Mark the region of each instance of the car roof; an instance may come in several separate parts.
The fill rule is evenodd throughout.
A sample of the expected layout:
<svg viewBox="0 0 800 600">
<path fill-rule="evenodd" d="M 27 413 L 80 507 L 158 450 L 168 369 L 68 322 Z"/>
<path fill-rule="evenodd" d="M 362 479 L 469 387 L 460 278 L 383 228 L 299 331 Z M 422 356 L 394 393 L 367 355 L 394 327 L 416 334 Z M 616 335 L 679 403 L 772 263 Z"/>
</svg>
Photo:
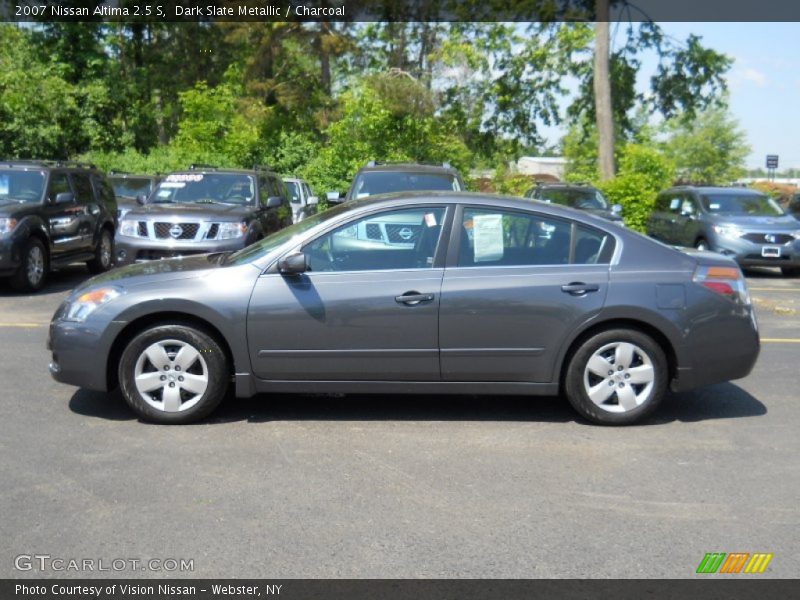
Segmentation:
<svg viewBox="0 0 800 600">
<path fill-rule="evenodd" d="M 410 172 L 433 173 L 446 173 L 456 175 L 460 175 L 457 169 L 451 166 L 442 164 L 435 165 L 431 164 L 409 163 L 383 163 L 369 164 L 364 166 L 359 169 L 358 173 L 369 172 Z"/>
<path fill-rule="evenodd" d="M 261 168 L 255 169 L 225 168 L 209 167 L 200 167 L 192 169 L 193 168 L 171 171 L 164 176 L 176 174 L 229 174 L 252 175 L 262 173 L 270 175 L 277 176 L 275 172 L 270 170 Z"/>
<path fill-rule="evenodd" d="M 594 186 L 584 183 L 551 182 L 553 183 L 543 183 L 537 184 L 530 189 L 553 189 L 576 190 L 597 190 Z"/>
<path fill-rule="evenodd" d="M 764 193 L 759 191 L 748 188 L 736 187 L 714 186 L 676 186 L 666 190 L 661 193 L 666 193 L 682 191 L 694 191 L 706 193 L 719 193 L 733 195 L 764 195 Z"/>
<path fill-rule="evenodd" d="M 9 169 L 13 169 L 17 168 L 25 170 L 29 170 L 33 169 L 37 170 L 50 169 L 83 170 L 98 171 L 96 165 L 89 163 L 83 163 L 72 161 L 31 160 L 11 159 L 12 160 L 0 161 L 0 168 Z"/>
<path fill-rule="evenodd" d="M 113 171 L 109 171 L 106 175 L 110 178 L 120 178 L 124 179 L 129 178 L 139 178 L 154 179 L 158 179 L 161 177 L 158 175 L 133 173 Z"/>
</svg>

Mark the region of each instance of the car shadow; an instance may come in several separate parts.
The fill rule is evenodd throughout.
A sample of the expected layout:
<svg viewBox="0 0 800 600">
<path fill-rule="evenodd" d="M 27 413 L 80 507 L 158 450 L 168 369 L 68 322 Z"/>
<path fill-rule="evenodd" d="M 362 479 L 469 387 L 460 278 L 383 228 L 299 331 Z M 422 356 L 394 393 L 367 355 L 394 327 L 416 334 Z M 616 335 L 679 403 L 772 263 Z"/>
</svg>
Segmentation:
<svg viewBox="0 0 800 600">
<path fill-rule="evenodd" d="M 754 279 L 774 280 L 779 279 L 794 279 L 791 277 L 786 277 L 778 267 L 748 267 L 743 269 L 744 274 L 747 278 Z"/>
<path fill-rule="evenodd" d="M 86 281 L 92 276 L 84 265 L 71 265 L 51 272 L 47 275 L 47 279 L 41 291 L 31 294 L 24 292 L 18 292 L 13 290 L 6 279 L 0 279 L 0 297 L 44 296 L 69 291 Z"/>
<path fill-rule="evenodd" d="M 251 423 L 283 421 L 487 421 L 574 422 L 585 425 L 592 425 L 577 415 L 565 399 L 558 397 L 498 396 L 451 396 L 357 395 L 312 395 L 290 394 L 262 395 L 247 399 L 236 399 L 230 394 L 212 416 L 200 424 L 219 424 L 245 421 Z M 768 413 L 766 406 L 746 391 L 732 383 L 725 383 L 690 392 L 668 395 L 655 414 L 638 426 L 662 425 L 677 421 L 686 422 L 763 416 Z M 118 421 L 135 419 L 118 390 L 110 394 L 79 389 L 68 403 L 72 411 L 85 416 Z"/>
</svg>

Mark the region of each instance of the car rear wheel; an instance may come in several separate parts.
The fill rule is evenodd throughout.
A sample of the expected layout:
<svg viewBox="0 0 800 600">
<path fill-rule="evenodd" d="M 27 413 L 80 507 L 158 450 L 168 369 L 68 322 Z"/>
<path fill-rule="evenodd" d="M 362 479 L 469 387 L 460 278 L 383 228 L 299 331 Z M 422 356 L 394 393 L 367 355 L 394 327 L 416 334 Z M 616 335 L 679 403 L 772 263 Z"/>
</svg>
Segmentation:
<svg viewBox="0 0 800 600">
<path fill-rule="evenodd" d="M 568 366 L 565 379 L 565 389 L 568 400 L 581 415 L 593 422 L 606 425 L 626 425 L 639 421 L 651 413 L 661 401 L 666 391 L 669 376 L 666 358 L 662 349 L 651 337 L 636 329 L 614 329 L 601 332 L 586 339 L 573 355 Z"/>
<path fill-rule="evenodd" d="M 17 291 L 35 292 L 40 290 L 44 285 L 48 269 L 48 262 L 46 250 L 44 244 L 37 238 L 33 237 L 28 240 L 23 249 L 21 264 L 10 280 L 11 287 Z"/>
<path fill-rule="evenodd" d="M 144 420 L 164 424 L 182 424 L 201 420 L 210 414 L 219 404 L 225 395 L 230 381 L 230 372 L 226 355 L 216 340 L 205 332 L 187 325 L 159 325 L 141 332 L 125 348 L 121 357 L 118 375 L 123 396 L 132 409 Z"/>
<path fill-rule="evenodd" d="M 92 274 L 98 274 L 106 271 L 111 268 L 113 261 L 113 236 L 107 229 L 103 229 L 95 251 L 95 258 L 87 262 L 87 267 Z"/>
</svg>

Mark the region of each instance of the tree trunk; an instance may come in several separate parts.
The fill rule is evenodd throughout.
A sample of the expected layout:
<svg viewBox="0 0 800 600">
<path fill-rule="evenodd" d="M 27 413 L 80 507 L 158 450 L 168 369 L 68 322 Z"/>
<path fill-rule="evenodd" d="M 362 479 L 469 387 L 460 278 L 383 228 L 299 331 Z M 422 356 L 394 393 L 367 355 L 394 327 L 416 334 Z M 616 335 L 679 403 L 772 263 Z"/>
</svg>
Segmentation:
<svg viewBox="0 0 800 600">
<path fill-rule="evenodd" d="M 609 63 L 609 0 L 596 0 L 595 6 L 596 10 L 594 65 L 593 82 L 594 86 L 596 122 L 598 134 L 598 162 L 600 179 L 605 180 L 613 178 L 615 173 L 614 156 L 614 131 Z"/>
</svg>

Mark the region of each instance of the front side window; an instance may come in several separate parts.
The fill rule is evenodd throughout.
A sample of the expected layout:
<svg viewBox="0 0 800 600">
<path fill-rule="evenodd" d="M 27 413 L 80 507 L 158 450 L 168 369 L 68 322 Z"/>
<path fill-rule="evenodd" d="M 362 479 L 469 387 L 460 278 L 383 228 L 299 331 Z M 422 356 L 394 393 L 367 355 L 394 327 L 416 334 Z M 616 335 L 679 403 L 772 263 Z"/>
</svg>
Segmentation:
<svg viewBox="0 0 800 600">
<path fill-rule="evenodd" d="M 385 270 L 390 269 L 404 270 L 432 267 L 440 236 L 445 211 L 444 207 L 420 207 L 383 212 L 367 216 L 343 226 L 316 239 L 303 248 L 312 272 Z"/>
<path fill-rule="evenodd" d="M 460 191 L 460 186 L 458 180 L 455 176 L 444 173 L 429 173 L 394 171 L 371 171 L 359 174 L 354 184 L 354 197 L 358 198 L 387 193 L 414 191 Z"/>
<path fill-rule="evenodd" d="M 24 203 L 32 203 L 41 201 L 45 178 L 43 172 L 35 171 L 26 171 L 4 170 L 0 172 L 0 204 L 13 203 L 11 202 Z"/>
<path fill-rule="evenodd" d="M 217 173 L 179 173 L 169 175 L 157 186 L 152 198 L 152 202 L 157 204 L 166 203 L 184 203 L 246 205 L 252 204 L 255 194 L 255 187 L 254 178 L 248 175 Z"/>
<path fill-rule="evenodd" d="M 596 264 L 609 262 L 613 241 L 610 235 L 588 227 L 577 226 L 574 254 L 571 261 L 572 239 L 572 224 L 568 221 L 541 215 L 511 211 L 465 208 L 463 212 L 458 260 L 458 267 L 507 266 L 529 266 L 573 264 Z"/>
<path fill-rule="evenodd" d="M 58 194 L 72 191 L 69 184 L 67 177 L 64 173 L 51 174 L 49 186 L 48 197 L 49 202 L 54 203 Z"/>
<path fill-rule="evenodd" d="M 737 216 L 780 216 L 784 214 L 782 210 L 777 203 L 766 195 L 756 194 L 704 194 L 701 199 L 705 210 L 710 213 Z"/>
</svg>

